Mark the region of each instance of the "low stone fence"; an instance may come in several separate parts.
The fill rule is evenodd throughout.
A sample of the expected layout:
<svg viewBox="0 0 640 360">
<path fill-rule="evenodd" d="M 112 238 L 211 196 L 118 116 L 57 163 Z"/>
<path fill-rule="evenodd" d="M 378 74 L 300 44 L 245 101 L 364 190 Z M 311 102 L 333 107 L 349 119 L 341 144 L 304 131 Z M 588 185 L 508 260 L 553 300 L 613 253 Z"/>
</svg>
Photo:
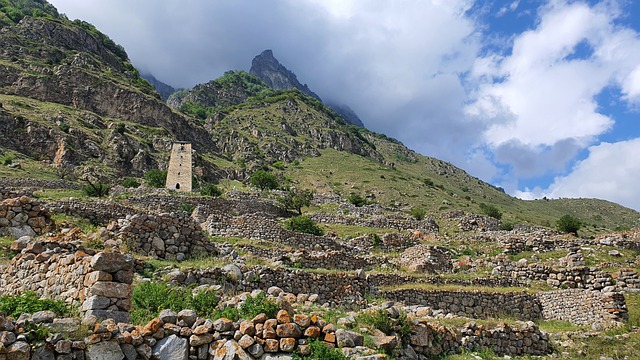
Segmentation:
<svg viewBox="0 0 640 360">
<path fill-rule="evenodd" d="M 100 319 L 111 318 L 121 321 L 128 321 L 131 307 L 131 285 L 133 278 L 133 257 L 114 252 L 102 252 L 94 255 L 88 250 L 84 251 L 71 244 L 48 242 L 33 242 L 19 245 L 13 249 L 22 251 L 8 264 L 0 267 L 0 294 L 22 294 L 27 291 L 32 291 L 41 296 L 59 299 L 69 303 L 80 305 L 81 311 L 88 316 L 95 316 Z M 25 245 L 23 249 L 18 248 Z"/>
<path fill-rule="evenodd" d="M 424 305 L 460 316 L 484 319 L 482 318 L 498 317 L 506 315 L 522 320 L 534 320 L 542 318 L 542 310 L 534 295 L 520 292 L 497 293 L 474 291 L 457 291 L 410 289 L 398 289 L 400 290 L 380 291 L 379 294 L 385 298 L 411 305 Z"/>
<path fill-rule="evenodd" d="M 542 314 L 544 319 L 566 320 L 574 324 L 583 325 L 592 325 L 596 324 L 602 327 L 608 327 L 615 323 L 628 320 L 628 314 L 623 293 L 605 292 L 576 289 L 568 289 L 538 293 L 536 296 L 542 307 Z"/>
<path fill-rule="evenodd" d="M 136 253 L 156 258 L 181 261 L 190 258 L 216 255 L 215 246 L 209 241 L 206 235 L 194 221 L 187 214 L 162 213 L 157 215 L 153 214 L 136 214 L 117 221 L 117 225 L 113 222 L 107 229 L 116 232 L 117 236 L 122 239 L 127 248 Z"/>
<path fill-rule="evenodd" d="M 532 294 L 521 292 L 498 293 L 474 291 L 453 291 L 410 289 L 395 290 L 378 292 L 385 298 L 411 305 L 419 305 L 428 306 L 461 316 L 476 318 L 497 318 L 507 315 L 526 321 L 541 319 L 565 320 L 578 325 L 587 325 L 598 324 L 601 328 L 615 326 L 628 319 L 628 314 L 623 293 L 614 292 L 604 292 L 580 289 L 557 290 Z"/>
<path fill-rule="evenodd" d="M 48 211 L 37 201 L 25 196 L 18 198 L 5 199 L 0 204 L 0 235 L 11 236 L 18 238 L 22 236 L 34 236 L 43 234 L 54 229 L 55 225 Z"/>
<path fill-rule="evenodd" d="M 311 353 L 310 342 L 317 339 L 332 347 L 339 348 L 350 360 L 385 359 L 386 355 L 378 355 L 376 349 L 364 347 L 364 336 L 356 332 L 338 328 L 319 317 L 280 310 L 274 318 L 269 318 L 264 314 L 234 322 L 225 318 L 214 320 L 199 317 L 191 310 L 173 311 L 166 309 L 144 326 L 136 326 L 109 319 L 88 327 L 86 338 L 79 337 L 83 327 L 76 318 L 58 319 L 50 312 L 41 312 L 17 321 L 0 316 L 0 330 L 3 335 L 2 355 L 8 359 L 126 359 L 130 360 L 141 359 L 201 360 L 214 359 L 289 359 L 293 351 L 305 357 Z M 489 330 L 473 323 L 466 324 L 458 331 L 435 323 L 419 322 L 413 326 L 408 346 L 401 348 L 398 336 L 388 336 L 379 331 L 372 337 L 376 348 L 401 352 L 401 358 L 435 357 L 470 350 L 491 349 L 496 355 L 543 355 L 551 352 L 548 336 L 530 322 L 510 326 L 506 324 Z M 44 341 L 30 343 L 25 336 L 21 336 L 18 329 L 27 322 L 49 329 L 51 335 Z"/>
<path fill-rule="evenodd" d="M 232 237 L 272 241 L 297 248 L 304 248 L 312 250 L 346 250 L 328 236 L 318 236 L 309 234 L 290 231 L 285 229 L 276 221 L 268 216 L 258 213 L 241 215 L 235 217 L 228 214 L 217 211 L 210 215 L 202 226 L 211 236 Z"/>
<path fill-rule="evenodd" d="M 627 268 L 625 269 L 621 269 L 612 275 L 613 278 L 616 282 L 616 286 L 625 289 L 640 289 L 640 277 L 637 271 L 633 269 Z"/>
<path fill-rule="evenodd" d="M 498 276 L 510 278 L 516 278 L 525 282 L 528 280 L 536 280 L 545 281 L 549 285 L 556 288 L 579 288 L 596 290 L 600 290 L 608 286 L 613 285 L 612 276 L 595 267 L 577 266 L 571 266 L 562 268 L 549 266 L 540 264 L 529 264 L 518 262 L 514 262 L 506 259 L 497 262 L 497 266 L 493 269 L 492 274 Z"/>
<path fill-rule="evenodd" d="M 434 216 L 428 216 L 421 220 L 417 220 L 408 216 L 402 216 L 398 214 L 394 215 L 373 215 L 366 217 L 360 217 L 348 215 L 335 215 L 324 213 L 315 213 L 310 216 L 318 223 L 324 223 L 357 226 L 377 228 L 403 230 L 409 229 L 424 232 L 437 232 L 439 229 Z"/>
<path fill-rule="evenodd" d="M 47 204 L 50 210 L 56 213 L 62 213 L 70 216 L 87 219 L 94 224 L 107 225 L 109 222 L 139 213 L 140 211 L 130 206 L 126 206 L 112 201 L 104 200 L 99 200 L 85 201 L 78 199 L 65 200 L 51 201 Z"/>
<path fill-rule="evenodd" d="M 426 284 L 449 285 L 472 286 L 499 287 L 512 287 L 525 286 L 526 284 L 518 279 L 499 277 L 490 277 L 486 278 L 478 277 L 471 279 L 459 279 L 447 278 L 439 276 L 425 276 L 417 277 L 387 273 L 366 274 L 368 283 L 373 287 L 377 287 L 394 286 L 406 284 Z"/>
<path fill-rule="evenodd" d="M 369 253 L 375 249 L 379 249 L 386 252 L 401 252 L 413 246 L 421 244 L 421 238 L 413 235 L 414 234 L 407 234 L 396 232 L 392 233 L 388 233 L 380 235 L 368 234 L 364 235 L 348 240 L 347 246 L 351 248 L 356 248 Z"/>
<path fill-rule="evenodd" d="M 42 180 L 22 178 L 0 178 L 0 188 L 21 188 L 34 190 L 38 190 L 43 188 L 50 189 L 80 189 L 83 187 L 76 183 L 71 182 L 64 180 Z"/>
</svg>

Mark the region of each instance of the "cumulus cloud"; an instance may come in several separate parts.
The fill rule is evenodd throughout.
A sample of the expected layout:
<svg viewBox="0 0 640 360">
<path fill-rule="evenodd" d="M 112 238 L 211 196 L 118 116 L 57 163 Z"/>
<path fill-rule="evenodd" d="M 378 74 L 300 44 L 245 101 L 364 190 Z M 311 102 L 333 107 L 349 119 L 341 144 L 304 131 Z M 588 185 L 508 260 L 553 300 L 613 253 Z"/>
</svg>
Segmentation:
<svg viewBox="0 0 640 360">
<path fill-rule="evenodd" d="M 640 154 L 640 138 L 627 141 L 614 143 L 603 143 L 589 148 L 589 156 L 576 164 L 569 175 L 556 178 L 553 184 L 547 189 L 537 189 L 520 192 L 517 195 L 523 198 L 539 198 L 545 196 L 553 198 L 564 197 L 581 197 L 606 199 L 634 209 L 640 209 L 640 193 L 638 189 L 638 177 L 640 173 L 640 162 L 638 158 Z"/>
</svg>

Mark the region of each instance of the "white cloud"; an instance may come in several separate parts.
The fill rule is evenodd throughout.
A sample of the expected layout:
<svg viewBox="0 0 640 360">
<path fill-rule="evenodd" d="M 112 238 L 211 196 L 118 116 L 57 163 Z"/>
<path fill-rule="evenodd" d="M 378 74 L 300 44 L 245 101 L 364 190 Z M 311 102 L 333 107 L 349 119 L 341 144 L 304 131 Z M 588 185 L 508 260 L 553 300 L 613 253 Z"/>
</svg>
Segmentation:
<svg viewBox="0 0 640 360">
<path fill-rule="evenodd" d="M 553 198 L 564 197 L 578 198 L 578 197 L 606 199 L 640 211 L 640 192 L 638 187 L 640 174 L 640 138 L 627 141 L 614 143 L 603 143 L 589 148 L 589 156 L 575 165 L 571 173 L 566 176 L 556 178 L 553 184 L 547 189 L 537 189 L 518 192 L 517 196 L 526 199 L 539 198 L 545 196 Z"/>
</svg>

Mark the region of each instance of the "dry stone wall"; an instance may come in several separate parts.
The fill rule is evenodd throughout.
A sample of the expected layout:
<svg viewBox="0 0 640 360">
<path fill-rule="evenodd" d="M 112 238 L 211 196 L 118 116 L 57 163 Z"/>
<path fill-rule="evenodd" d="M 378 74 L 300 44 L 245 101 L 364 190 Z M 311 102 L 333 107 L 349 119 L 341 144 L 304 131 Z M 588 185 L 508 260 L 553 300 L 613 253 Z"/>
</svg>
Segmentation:
<svg viewBox="0 0 640 360">
<path fill-rule="evenodd" d="M 54 229 L 54 224 L 49 212 L 38 202 L 26 196 L 17 198 L 5 199 L 0 204 L 0 235 L 11 236 L 18 238 L 24 236 L 34 236 L 43 234 Z"/>
<path fill-rule="evenodd" d="M 348 215 L 335 215 L 324 213 L 315 213 L 310 215 L 316 222 L 321 223 L 337 224 L 377 228 L 405 230 L 408 229 L 424 232 L 437 232 L 439 228 L 433 216 L 428 216 L 421 220 L 416 220 L 410 217 L 398 215 L 381 214 L 377 214 L 365 217 L 359 217 Z"/>
<path fill-rule="evenodd" d="M 62 213 L 71 216 L 87 219 L 94 224 L 107 225 L 109 222 L 139 213 L 140 211 L 130 206 L 125 206 L 112 201 L 100 200 L 85 201 L 78 199 L 69 199 L 67 200 L 52 201 L 47 204 L 49 208 L 56 213 Z"/>
<path fill-rule="evenodd" d="M 597 325 L 603 327 L 608 327 L 613 324 L 628 320 L 628 314 L 623 293 L 593 291 L 577 289 L 570 289 L 545 292 L 537 294 L 537 298 L 542 307 L 542 314 L 545 319 L 566 320 L 579 325 Z"/>
<path fill-rule="evenodd" d="M 156 258 L 181 261 L 187 259 L 196 257 L 211 256 L 216 254 L 215 246 L 209 241 L 206 235 L 194 221 L 187 214 L 162 213 L 157 215 L 153 214 L 137 214 L 118 220 L 117 224 L 111 224 L 108 229 L 117 233 L 127 248 L 136 253 Z"/>
<path fill-rule="evenodd" d="M 505 257 L 495 262 L 497 263 L 492 272 L 493 275 L 510 278 L 516 278 L 525 282 L 528 280 L 536 280 L 545 281 L 549 285 L 556 288 L 580 288 L 596 290 L 600 290 L 608 286 L 613 285 L 612 276 L 595 267 L 577 266 L 558 267 L 553 267 L 540 264 L 528 264 L 524 262 L 514 262 Z"/>
<path fill-rule="evenodd" d="M 103 252 L 95 254 L 91 251 L 80 249 L 71 244 L 48 242 L 29 242 L 10 263 L 1 267 L 0 294 L 22 294 L 27 291 L 31 291 L 41 296 L 59 299 L 80 306 L 82 312 L 87 316 L 95 316 L 99 319 L 112 318 L 121 321 L 128 321 L 131 307 L 131 297 L 133 274 L 133 257 L 115 252 Z"/>
<path fill-rule="evenodd" d="M 327 236 L 320 236 L 290 231 L 285 229 L 276 221 L 272 218 L 259 213 L 241 215 L 236 217 L 217 211 L 210 215 L 202 226 L 211 236 L 232 237 L 237 237 L 249 239 L 266 240 L 271 241 L 298 248 L 304 248 L 314 250 L 348 250 L 341 246 L 334 240 Z"/>
</svg>

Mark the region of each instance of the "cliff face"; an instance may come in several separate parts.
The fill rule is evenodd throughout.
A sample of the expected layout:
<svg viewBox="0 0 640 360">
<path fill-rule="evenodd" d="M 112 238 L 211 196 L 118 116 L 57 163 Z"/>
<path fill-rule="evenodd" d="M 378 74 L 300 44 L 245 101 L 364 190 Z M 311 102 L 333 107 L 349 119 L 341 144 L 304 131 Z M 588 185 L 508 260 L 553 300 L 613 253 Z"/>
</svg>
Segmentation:
<svg viewBox="0 0 640 360">
<path fill-rule="evenodd" d="M 4 137 L 1 147 L 20 152 L 32 158 L 67 166 L 80 166 L 87 162 L 96 162 L 112 171 L 117 176 L 123 174 L 139 175 L 163 162 L 168 145 L 174 140 L 191 141 L 198 150 L 215 151 L 216 147 L 202 127 L 166 106 L 151 85 L 140 77 L 136 69 L 127 61 L 126 53 L 109 39 L 87 23 L 62 19 L 24 17 L 19 23 L 0 28 L 0 92 L 6 105 L 0 119 Z M 205 163 L 203 173 L 215 173 L 215 167 Z M 80 110 L 76 114 L 72 109 Z"/>
<path fill-rule="evenodd" d="M 272 50 L 266 50 L 252 60 L 252 65 L 249 73 L 259 78 L 260 79 L 271 88 L 275 90 L 297 89 L 305 94 L 320 100 L 319 96 L 310 90 L 306 84 L 301 84 L 298 80 L 295 74 L 282 65 L 273 55 Z"/>
<path fill-rule="evenodd" d="M 156 78 L 151 74 L 141 74 L 142 78 L 148 81 L 155 89 L 161 97 L 165 102 L 169 97 L 169 96 L 178 90 L 169 85 L 161 81 Z"/>
</svg>

